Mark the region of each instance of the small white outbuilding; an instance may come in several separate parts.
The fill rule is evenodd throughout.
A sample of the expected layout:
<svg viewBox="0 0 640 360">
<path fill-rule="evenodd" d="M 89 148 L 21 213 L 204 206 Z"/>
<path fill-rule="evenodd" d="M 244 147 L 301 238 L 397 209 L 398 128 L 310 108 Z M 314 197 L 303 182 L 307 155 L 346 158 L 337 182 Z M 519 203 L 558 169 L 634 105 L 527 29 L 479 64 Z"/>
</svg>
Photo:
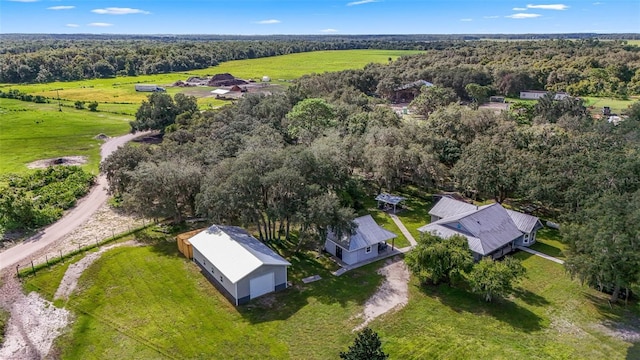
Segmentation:
<svg viewBox="0 0 640 360">
<path fill-rule="evenodd" d="M 287 287 L 287 268 L 291 264 L 274 251 L 252 236 L 245 230 L 239 227 L 214 225 L 188 239 L 193 248 L 193 259 L 210 281 L 233 303 L 237 306 L 246 303 L 255 298 Z"/>
<path fill-rule="evenodd" d="M 270 82 L 271 80 L 271 78 L 270 77 L 265 75 L 265 76 L 262 77 L 262 82 Z"/>
</svg>

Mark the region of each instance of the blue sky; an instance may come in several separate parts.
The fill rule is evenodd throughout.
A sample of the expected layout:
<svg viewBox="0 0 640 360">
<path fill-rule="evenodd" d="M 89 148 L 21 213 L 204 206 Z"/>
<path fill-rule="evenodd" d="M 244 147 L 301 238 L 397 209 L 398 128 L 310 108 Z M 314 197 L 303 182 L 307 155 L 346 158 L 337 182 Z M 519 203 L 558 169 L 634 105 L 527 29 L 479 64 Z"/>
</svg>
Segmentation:
<svg viewBox="0 0 640 360">
<path fill-rule="evenodd" d="M 0 33 L 101 33 L 124 34 L 222 34 L 245 35 L 294 34 L 445 34 L 554 33 L 593 32 L 604 33 L 640 33 L 640 0 L 594 1 L 552 1 L 548 2 L 509 0 L 348 0 L 344 1 L 298 0 L 108 0 L 0 0 Z"/>
</svg>

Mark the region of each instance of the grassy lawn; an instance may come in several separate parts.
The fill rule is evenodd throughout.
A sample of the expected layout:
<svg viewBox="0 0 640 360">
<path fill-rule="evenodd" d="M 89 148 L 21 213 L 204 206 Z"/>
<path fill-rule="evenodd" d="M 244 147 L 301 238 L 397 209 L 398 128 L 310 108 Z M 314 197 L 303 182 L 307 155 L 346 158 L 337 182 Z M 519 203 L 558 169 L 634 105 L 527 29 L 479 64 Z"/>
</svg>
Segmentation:
<svg viewBox="0 0 640 360">
<path fill-rule="evenodd" d="M 544 227 L 544 228 L 538 231 L 536 235 L 536 243 L 531 246 L 532 249 L 536 250 L 551 256 L 561 259 L 565 260 L 567 256 L 563 253 L 567 246 L 561 240 L 560 230 L 552 229 L 548 227 Z"/>
<path fill-rule="evenodd" d="M 625 100 L 606 97 L 582 97 L 587 107 L 594 107 L 591 111 L 592 114 L 601 114 L 601 111 L 604 106 L 608 106 L 611 108 L 611 112 L 619 115 L 627 110 L 627 108 L 639 99 L 635 99 Z"/>
<path fill-rule="evenodd" d="M 88 163 L 84 166 L 87 170 L 97 173 L 100 158 L 99 154 L 101 142 L 93 138 L 101 133 L 111 136 L 126 134 L 129 130 L 129 122 L 132 117 L 100 112 L 91 112 L 87 110 L 77 110 L 65 107 L 59 113 L 57 104 L 39 104 L 9 99 L 0 99 L 0 114 L 3 118 L 0 122 L 0 174 L 12 172 L 24 172 L 28 170 L 25 164 L 35 160 L 64 156 L 82 155 L 88 157 Z"/>
<path fill-rule="evenodd" d="M 562 266 L 535 256 L 519 253 L 517 257 L 521 259 L 528 270 L 528 279 L 523 281 L 515 297 L 493 303 L 486 303 L 478 297 L 459 289 L 453 289 L 446 286 L 421 288 L 413 278 L 410 284 L 410 301 L 406 307 L 394 314 L 376 320 L 373 325 L 383 340 L 385 349 L 393 358 L 488 359 L 621 359 L 635 351 L 630 344 L 605 335 L 598 329 L 602 321 L 608 319 L 621 319 L 629 314 L 617 307 L 610 311 L 605 296 L 593 290 L 581 286 L 568 278 Z"/>
<path fill-rule="evenodd" d="M 352 342 L 354 334 L 350 330 L 359 323 L 358 314 L 381 280 L 375 271 L 380 264 L 373 264 L 338 277 L 329 275 L 330 262 L 323 258 L 316 259 L 313 253 L 285 254 L 292 263 L 288 276 L 294 287 L 238 308 L 231 305 L 199 272 L 197 267 L 177 253 L 172 241 L 153 246 L 114 249 L 106 253 L 84 273 L 79 282 L 79 290 L 64 305 L 76 313 L 76 319 L 69 332 L 56 342 L 63 359 L 165 358 L 230 358 L 272 358 L 319 359 L 334 358 Z M 605 321 L 623 321 L 636 318 L 640 312 L 638 304 L 609 307 L 606 296 L 571 280 L 561 265 L 524 253 L 517 253 L 529 272 L 512 298 L 488 303 L 462 289 L 452 289 L 447 286 L 421 287 L 413 277 L 409 285 L 410 301 L 405 308 L 379 317 L 370 326 L 381 335 L 384 350 L 394 359 L 425 358 L 454 359 L 594 359 L 598 358 L 617 359 L 634 358 L 638 353 L 638 347 L 604 333 L 613 327 Z M 60 266 L 27 280 L 26 289 L 36 283 L 45 296 L 52 296 L 65 268 Z M 299 279 L 319 273 L 323 280 L 305 285 Z"/>
<path fill-rule="evenodd" d="M 401 56 L 420 53 L 419 51 L 399 50 L 345 50 L 343 51 L 320 51 L 257 59 L 241 60 L 226 62 L 214 67 L 186 72 L 153 75 L 129 76 L 104 79 L 94 79 L 77 81 L 22 85 L 8 84 L 0 84 L 0 90 L 16 89 L 26 93 L 54 98 L 59 97 L 68 101 L 99 101 L 99 110 L 104 103 L 132 104 L 139 105 L 142 100 L 146 99 L 147 93 L 135 92 L 134 85 L 138 83 L 147 83 L 165 86 L 170 85 L 179 80 L 185 80 L 191 76 L 213 75 L 219 73 L 230 73 L 237 77 L 248 79 L 261 79 L 265 75 L 270 76 L 276 84 L 295 79 L 306 74 L 362 68 L 370 62 L 383 63 Z M 201 97 L 199 103 L 201 107 L 220 106 L 226 102 L 212 98 L 206 98 Z M 187 92 L 194 92 L 193 88 L 169 88 L 168 93 Z"/>
<path fill-rule="evenodd" d="M 65 359 L 182 358 L 210 358 L 214 354 L 219 358 L 315 358 L 320 359 L 333 358 L 354 339 L 350 330 L 361 322 L 356 317 L 362 310 L 362 305 L 380 283 L 380 276 L 375 273 L 376 264 L 347 273 L 341 277 L 333 277 L 323 262 L 316 260 L 313 255 L 304 253 L 287 257 L 293 264 L 289 271 L 289 280 L 295 284 L 292 288 L 239 308 L 232 306 L 199 272 L 198 268 L 177 252 L 175 243 L 171 241 L 155 246 L 114 249 L 106 253 L 84 273 L 79 282 L 81 292 L 74 294 L 64 306 L 74 311 L 77 317 L 70 331 L 56 343 Z M 46 296 L 51 296 L 64 271 L 63 267 L 57 267 L 47 274 L 42 273 L 27 282 L 27 289 L 35 283 L 49 282 L 49 286 L 39 286 Z M 307 285 L 302 284 L 300 279 L 317 273 L 324 279 Z"/>
</svg>

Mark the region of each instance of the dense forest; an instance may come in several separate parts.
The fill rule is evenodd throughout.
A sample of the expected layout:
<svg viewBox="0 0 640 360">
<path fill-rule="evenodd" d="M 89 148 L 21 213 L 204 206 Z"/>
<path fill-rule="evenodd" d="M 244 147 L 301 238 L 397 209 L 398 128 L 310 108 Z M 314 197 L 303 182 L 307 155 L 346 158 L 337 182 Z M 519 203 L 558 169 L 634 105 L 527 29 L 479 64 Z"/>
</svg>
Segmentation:
<svg viewBox="0 0 640 360">
<path fill-rule="evenodd" d="M 440 49 L 381 65 L 369 65 L 364 69 L 305 76 L 296 81 L 285 93 L 267 96 L 250 95 L 236 103 L 214 111 L 198 112 L 193 98 L 154 93 L 142 105 L 132 125 L 132 130 L 157 129 L 165 133 L 161 145 L 136 147 L 130 146 L 120 149 L 102 165 L 113 190 L 125 208 L 149 216 L 174 218 L 177 222 L 192 216 L 204 216 L 214 221 L 256 226 L 263 241 L 275 241 L 296 231 L 300 245 L 322 239 L 328 226 L 338 231 L 351 231 L 353 214 L 362 207 L 360 200 L 383 189 L 391 191 L 411 185 L 429 191 L 455 190 L 475 199 L 494 199 L 499 202 L 524 203 L 546 217 L 568 224 L 564 233 L 571 251 L 566 268 L 586 282 L 618 291 L 638 282 L 640 274 L 640 250 L 637 243 L 640 187 L 640 101 L 628 109 L 628 117 L 617 126 L 592 117 L 578 98 L 555 99 L 552 92 L 533 105 L 512 108 L 509 112 L 495 112 L 461 104 L 458 98 L 473 98 L 479 88 L 505 93 L 538 85 L 551 89 L 624 94 L 619 89 L 636 89 L 640 78 L 638 49 L 614 42 L 556 41 L 528 43 L 450 43 Z M 421 116 L 403 120 L 386 105 L 397 85 L 421 78 L 432 80 L 436 86 L 422 88 L 411 107 Z"/>
</svg>

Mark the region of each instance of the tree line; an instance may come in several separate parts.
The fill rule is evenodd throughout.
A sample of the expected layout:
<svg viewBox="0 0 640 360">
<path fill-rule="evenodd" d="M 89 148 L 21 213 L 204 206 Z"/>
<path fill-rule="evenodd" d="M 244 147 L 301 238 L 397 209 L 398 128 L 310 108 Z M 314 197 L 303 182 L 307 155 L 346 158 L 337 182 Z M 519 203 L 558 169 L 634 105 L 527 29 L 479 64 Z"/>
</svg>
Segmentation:
<svg viewBox="0 0 640 360">
<path fill-rule="evenodd" d="M 413 42 L 396 42 L 373 40 L 324 41 L 292 40 L 238 40 L 216 41 L 193 40 L 189 38 L 146 37 L 141 39 L 125 37 L 57 37 L 34 38 L 22 36 L 3 36 L 0 41 L 0 83 L 40 83 L 121 76 L 130 76 L 156 74 L 207 68 L 226 61 L 258 58 L 304 52 L 326 50 L 369 49 L 419 49 L 420 45 Z"/>
</svg>

